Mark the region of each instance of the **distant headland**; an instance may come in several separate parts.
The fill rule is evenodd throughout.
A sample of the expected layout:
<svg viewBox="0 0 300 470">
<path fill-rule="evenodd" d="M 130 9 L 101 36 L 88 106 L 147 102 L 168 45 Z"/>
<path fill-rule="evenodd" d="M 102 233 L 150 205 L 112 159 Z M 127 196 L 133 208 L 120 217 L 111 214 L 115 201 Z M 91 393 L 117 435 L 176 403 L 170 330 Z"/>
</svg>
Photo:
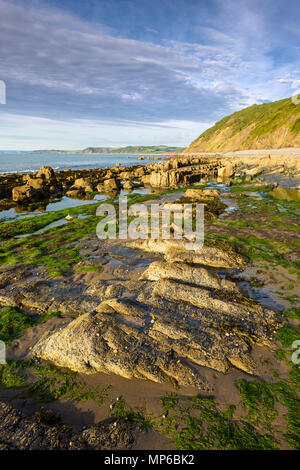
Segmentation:
<svg viewBox="0 0 300 470">
<path fill-rule="evenodd" d="M 35 150 L 31 152 L 35 154 L 48 153 L 64 153 L 71 154 L 77 153 L 90 154 L 163 154 L 167 154 L 180 153 L 185 148 L 183 147 L 168 146 L 162 145 L 158 145 L 156 146 L 137 146 L 115 147 L 88 147 L 84 149 L 78 150 L 65 150 L 53 149 Z"/>
</svg>

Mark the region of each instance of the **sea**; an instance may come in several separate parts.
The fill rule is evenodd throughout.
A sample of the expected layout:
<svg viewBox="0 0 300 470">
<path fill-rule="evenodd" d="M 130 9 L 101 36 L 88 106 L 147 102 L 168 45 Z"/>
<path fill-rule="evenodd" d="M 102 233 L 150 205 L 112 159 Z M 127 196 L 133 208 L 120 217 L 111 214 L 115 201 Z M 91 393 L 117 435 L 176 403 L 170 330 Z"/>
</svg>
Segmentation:
<svg viewBox="0 0 300 470">
<path fill-rule="evenodd" d="M 128 166 L 138 164 L 144 164 L 149 163 L 149 159 L 142 160 L 138 160 L 139 154 L 90 154 L 74 153 L 70 154 L 64 153 L 36 153 L 21 151 L 0 151 L 0 174 L 11 173 L 28 173 L 38 171 L 41 166 L 50 166 L 57 171 L 67 169 L 88 169 L 112 167 L 119 163 L 123 166 Z"/>
<path fill-rule="evenodd" d="M 21 151 L 0 151 L 0 174 L 15 173 L 29 173 L 38 171 L 41 166 L 50 166 L 57 171 L 67 169 L 92 169 L 112 167 L 119 163 L 123 166 L 140 165 L 149 163 L 151 161 L 147 157 L 143 160 L 138 160 L 139 154 L 90 154 L 74 153 L 70 154 L 60 153 L 36 153 Z M 66 196 L 52 201 L 45 205 L 41 204 L 37 209 L 33 210 L 29 208 L 20 208 L 16 207 L 0 211 L 0 223 L 7 222 L 24 218 L 41 215 L 46 212 L 70 208 L 81 205 L 89 204 L 105 200 L 106 196 L 97 193 L 91 200 L 70 199 Z M 149 194 L 149 188 L 137 188 L 133 192 L 141 194 Z M 122 190 L 120 195 L 128 194 Z"/>
</svg>

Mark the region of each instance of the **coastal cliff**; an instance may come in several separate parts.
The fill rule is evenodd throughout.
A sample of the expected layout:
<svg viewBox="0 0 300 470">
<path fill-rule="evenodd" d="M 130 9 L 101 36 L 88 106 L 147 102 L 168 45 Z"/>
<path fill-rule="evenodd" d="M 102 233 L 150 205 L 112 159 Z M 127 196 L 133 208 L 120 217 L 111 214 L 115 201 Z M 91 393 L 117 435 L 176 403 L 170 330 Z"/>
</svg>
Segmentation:
<svg viewBox="0 0 300 470">
<path fill-rule="evenodd" d="M 203 133 L 188 146 L 183 153 L 214 152 L 222 152 L 252 149 L 273 149 L 291 147 L 300 147 L 300 103 L 294 104 L 291 98 L 287 98 L 279 101 L 257 105 L 255 104 L 242 110 L 225 117 Z"/>
</svg>

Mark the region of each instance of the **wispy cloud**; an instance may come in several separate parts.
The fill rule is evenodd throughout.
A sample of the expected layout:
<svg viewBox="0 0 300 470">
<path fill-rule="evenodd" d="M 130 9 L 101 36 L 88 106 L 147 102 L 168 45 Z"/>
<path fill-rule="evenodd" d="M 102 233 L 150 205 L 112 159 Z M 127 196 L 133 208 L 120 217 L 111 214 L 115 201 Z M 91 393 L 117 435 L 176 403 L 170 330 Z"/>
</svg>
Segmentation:
<svg viewBox="0 0 300 470">
<path fill-rule="evenodd" d="M 152 122 L 112 120 L 72 119 L 67 121 L 18 114 L 4 114 L 1 119 L 0 140 L 2 149 L 29 150 L 36 148 L 56 148 L 59 142 L 59 148 L 72 149 L 81 149 L 91 145 L 100 146 L 114 146 L 135 144 L 140 145 L 148 144 L 153 145 L 165 144 L 170 145 L 188 145 L 194 137 L 211 125 L 212 122 L 200 122 L 175 119 L 166 121 Z"/>
<path fill-rule="evenodd" d="M 190 133 L 182 135 L 182 145 L 187 144 L 186 139 L 196 137 L 204 127 L 225 115 L 248 104 L 281 98 L 290 94 L 295 84 L 291 71 L 299 69 L 299 54 L 292 59 L 277 61 L 278 33 L 271 26 L 276 23 L 283 1 L 254 1 L 215 0 L 210 10 L 192 1 L 187 5 L 179 0 L 153 2 L 157 20 L 131 29 L 126 38 L 126 29 L 121 31 L 102 20 L 105 2 L 100 2 L 102 8 L 98 21 L 68 7 L 72 2 L 60 2 L 50 6 L 42 1 L 0 0 L 0 78 L 7 83 L 7 106 L 1 108 L 3 123 L 9 115 L 22 115 L 23 126 L 33 142 L 35 129 L 25 124 L 27 119 L 33 126 L 34 118 L 47 119 L 56 125 L 60 139 L 59 127 L 80 121 L 82 133 L 94 141 L 100 125 L 102 142 L 97 145 L 110 145 L 112 132 L 123 136 L 116 145 L 128 142 L 120 129 L 132 126 L 131 142 L 137 142 L 138 136 L 151 137 L 140 129 L 151 129 L 152 141 L 157 143 L 156 137 L 169 142 L 173 131 L 166 131 L 165 122 L 190 122 Z M 140 19 L 147 2 L 128 2 L 136 7 L 128 12 Z M 296 32 L 287 28 L 284 23 L 284 45 L 288 48 Z M 176 20 L 178 26 L 176 35 L 171 31 Z M 97 122 L 91 134 L 90 122 Z M 2 132 L 0 144 L 4 148 L 4 137 Z M 165 134 L 158 133 L 159 125 Z M 88 1 L 81 4 L 83 10 Z M 199 127 L 195 129 L 195 121 Z"/>
</svg>

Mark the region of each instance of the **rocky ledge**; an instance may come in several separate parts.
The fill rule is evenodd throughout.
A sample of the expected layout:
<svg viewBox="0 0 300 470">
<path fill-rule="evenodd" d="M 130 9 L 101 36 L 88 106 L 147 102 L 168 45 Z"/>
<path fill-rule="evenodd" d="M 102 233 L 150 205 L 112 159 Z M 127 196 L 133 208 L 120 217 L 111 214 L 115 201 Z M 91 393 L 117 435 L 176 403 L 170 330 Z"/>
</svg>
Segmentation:
<svg viewBox="0 0 300 470">
<path fill-rule="evenodd" d="M 266 345 L 271 348 L 275 338 L 275 331 L 281 324 L 277 314 L 261 306 L 258 302 L 242 295 L 234 282 L 226 279 L 226 274 L 245 264 L 245 259 L 232 249 L 228 251 L 217 246 L 206 246 L 191 257 L 191 252 L 185 250 L 184 243 L 175 240 L 161 241 L 145 240 L 129 242 L 123 257 L 123 269 L 130 268 L 130 262 L 136 249 L 146 251 L 143 259 L 148 265 L 138 277 L 106 284 L 76 285 L 78 295 L 75 309 L 79 317 L 42 336 L 32 350 L 34 356 L 77 371 L 89 374 L 98 372 L 113 373 L 128 378 L 134 377 L 160 382 L 194 386 L 201 390 L 210 391 L 211 387 L 201 373 L 201 365 L 225 373 L 234 367 L 250 374 L 256 374 L 256 364 L 251 355 L 252 344 Z M 54 301 L 59 302 L 60 292 L 65 288 L 64 297 L 74 297 L 73 287 L 63 281 L 51 281 L 43 280 L 39 290 L 31 285 L 30 292 L 21 286 L 23 299 L 35 297 L 33 293 L 39 291 L 39 302 L 43 305 L 43 292 L 51 292 Z M 16 297 L 18 287 L 10 286 L 0 299 Z M 151 255 L 161 259 L 151 262 Z M 99 252 L 107 249 L 103 244 Z M 53 303 L 48 308 L 53 309 Z"/>
<path fill-rule="evenodd" d="M 145 165 L 123 166 L 119 164 L 115 167 L 102 169 L 88 169 L 55 171 L 50 167 L 41 167 L 40 171 L 30 174 L 10 174 L 0 175 L 0 204 L 1 208 L 24 206 L 42 201 L 46 202 L 55 198 L 65 196 L 78 199 L 91 199 L 96 191 L 110 195 L 115 194 L 122 188 L 129 192 L 136 187 L 143 186 L 149 186 L 153 188 L 174 188 L 196 183 L 202 180 L 216 179 L 229 182 L 233 178 L 237 179 L 245 176 L 248 181 L 266 171 L 275 171 L 285 174 L 299 173 L 299 162 L 295 159 L 265 155 L 256 158 L 224 157 L 217 154 L 213 156 L 198 155 L 189 155 L 173 157 L 166 161 L 152 163 Z"/>
</svg>

